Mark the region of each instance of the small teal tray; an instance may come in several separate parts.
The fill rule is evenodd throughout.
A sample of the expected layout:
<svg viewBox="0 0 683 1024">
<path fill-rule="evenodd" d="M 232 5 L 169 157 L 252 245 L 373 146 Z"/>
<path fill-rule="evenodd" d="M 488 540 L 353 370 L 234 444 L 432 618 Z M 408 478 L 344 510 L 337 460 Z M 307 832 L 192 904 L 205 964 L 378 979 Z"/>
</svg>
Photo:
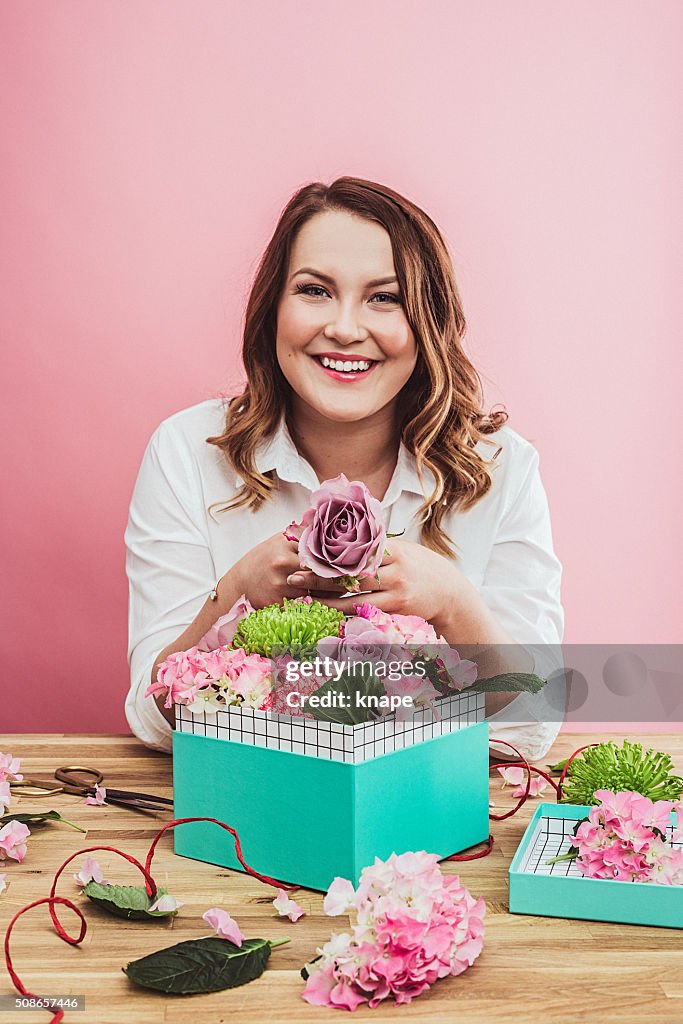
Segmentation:
<svg viewBox="0 0 683 1024">
<path fill-rule="evenodd" d="M 537 809 L 527 828 L 509 869 L 509 908 L 512 913 L 679 928 L 683 928 L 683 886 L 585 878 L 573 861 L 565 861 L 550 866 L 545 862 L 571 849 L 568 840 L 576 823 L 588 815 L 591 807 L 578 805 L 543 803 Z M 668 838 L 673 837 L 675 819 L 673 815 Z"/>
<path fill-rule="evenodd" d="M 238 829 L 245 861 L 258 872 L 317 890 L 326 890 L 337 875 L 357 883 L 362 868 L 393 853 L 426 850 L 443 858 L 488 839 L 488 723 L 483 722 L 354 764 L 177 731 L 172 735 L 175 818 L 210 816 Z M 230 836 L 211 823 L 192 823 L 173 830 L 176 854 L 241 871 Z"/>
</svg>

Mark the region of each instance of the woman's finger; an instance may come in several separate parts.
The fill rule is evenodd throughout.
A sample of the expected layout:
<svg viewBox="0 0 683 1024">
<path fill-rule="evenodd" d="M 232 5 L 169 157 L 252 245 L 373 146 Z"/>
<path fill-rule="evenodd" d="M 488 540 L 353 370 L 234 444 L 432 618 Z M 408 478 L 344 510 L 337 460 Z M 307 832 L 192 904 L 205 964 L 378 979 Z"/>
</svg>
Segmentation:
<svg viewBox="0 0 683 1024">
<path fill-rule="evenodd" d="M 318 599 L 320 602 L 347 614 L 353 614 L 353 605 L 357 603 L 359 604 L 366 601 L 376 607 L 381 611 L 390 611 L 391 599 L 389 592 L 381 592 L 376 595 L 372 594 L 367 594 L 359 595 L 353 594 L 343 598 L 332 598 L 326 595 L 321 595 Z"/>
<path fill-rule="evenodd" d="M 299 587 L 303 589 L 314 590 L 337 593 L 344 589 L 336 580 L 320 577 L 311 571 L 305 570 L 297 570 L 287 577 L 287 583 L 291 586 Z"/>
<path fill-rule="evenodd" d="M 288 576 L 286 581 L 288 585 L 312 591 L 319 591 L 325 593 L 346 593 L 346 588 L 338 579 L 321 577 L 311 571 L 303 570 L 297 570 Z M 361 590 L 374 591 L 381 589 L 381 585 L 374 576 L 359 576 Z"/>
</svg>

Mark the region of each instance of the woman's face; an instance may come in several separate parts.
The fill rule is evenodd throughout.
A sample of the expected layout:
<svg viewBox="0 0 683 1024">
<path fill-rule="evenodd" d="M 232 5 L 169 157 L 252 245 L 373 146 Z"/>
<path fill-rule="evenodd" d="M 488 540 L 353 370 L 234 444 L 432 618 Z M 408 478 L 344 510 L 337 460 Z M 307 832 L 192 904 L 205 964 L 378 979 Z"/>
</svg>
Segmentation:
<svg viewBox="0 0 683 1024">
<path fill-rule="evenodd" d="M 340 423 L 366 419 L 396 401 L 398 393 L 411 376 L 417 360 L 417 346 L 403 307 L 396 276 L 389 234 L 381 225 L 346 212 L 330 211 L 317 214 L 303 225 L 293 245 L 284 289 L 278 304 L 276 350 L 278 362 L 295 395 L 294 409 L 299 401 L 327 419 Z"/>
</svg>

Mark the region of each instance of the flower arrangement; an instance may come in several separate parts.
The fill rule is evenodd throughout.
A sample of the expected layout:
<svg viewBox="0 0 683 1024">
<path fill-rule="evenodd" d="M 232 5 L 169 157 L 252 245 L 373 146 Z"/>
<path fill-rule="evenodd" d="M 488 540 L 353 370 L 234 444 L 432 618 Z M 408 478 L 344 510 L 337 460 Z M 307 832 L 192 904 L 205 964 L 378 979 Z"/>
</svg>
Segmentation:
<svg viewBox="0 0 683 1024">
<path fill-rule="evenodd" d="M 255 610 L 244 593 L 191 650 L 173 653 L 160 665 L 156 680 L 147 688 L 146 695 L 165 694 L 165 706 L 186 705 L 191 712 L 213 713 L 232 706 L 268 711 L 290 711 L 282 697 L 296 680 L 309 697 L 313 692 L 342 691 L 345 698 L 354 693 L 376 701 L 360 716 L 338 706 L 332 710 L 304 712 L 304 716 L 322 717 L 343 724 L 356 724 L 396 710 L 398 719 L 406 717 L 408 707 L 433 706 L 440 697 L 476 685 L 477 664 L 463 659 L 425 619 L 416 615 L 390 614 L 365 601 L 354 605 L 350 616 L 310 597 L 298 597 Z M 322 577 L 336 580 L 349 592 L 359 593 L 362 579 L 378 572 L 387 536 L 381 517 L 381 506 L 361 481 L 349 481 L 342 473 L 313 492 L 301 523 L 291 523 L 283 535 L 298 543 L 299 563 Z M 478 690 L 537 691 L 545 682 L 533 674 L 508 674 L 477 681 Z M 292 662 L 306 667 L 295 681 Z M 387 672 L 387 661 L 398 666 Z M 389 699 L 380 707 L 382 695 Z"/>
<path fill-rule="evenodd" d="M 480 954 L 483 944 L 485 905 L 483 899 L 475 900 L 457 876 L 444 876 L 439 868 L 437 855 L 419 851 L 390 856 L 385 862 L 376 857 L 374 864 L 363 869 L 357 890 L 347 879 L 335 878 L 323 903 L 325 912 L 332 916 L 354 912 L 356 917 L 350 933 L 333 934 L 330 940 L 318 949 L 319 957 L 301 972 L 307 983 L 302 996 L 308 1003 L 352 1011 L 365 1002 L 372 1009 L 385 999 L 392 998 L 396 1004 L 408 1003 L 429 988 L 439 978 L 463 973 Z"/>
<path fill-rule="evenodd" d="M 598 790 L 594 795 L 599 802 L 590 811 L 588 817 L 577 824 L 571 844 L 575 849 L 547 863 L 552 863 L 562 860 L 575 860 L 584 876 L 591 878 L 677 885 L 683 885 L 683 848 L 674 846 L 666 839 L 672 812 L 676 811 L 676 817 L 679 827 L 683 822 L 683 801 L 653 800 L 632 791 L 615 792 L 608 790 Z M 683 833 L 674 837 L 683 842 Z"/>
<path fill-rule="evenodd" d="M 158 669 L 157 680 L 148 687 L 146 695 L 166 693 L 165 707 L 182 704 L 192 712 L 214 713 L 222 708 L 233 706 L 262 710 L 287 711 L 283 695 L 294 682 L 301 693 L 348 687 L 357 692 L 383 694 L 405 701 L 400 707 L 431 706 L 441 697 L 470 687 L 480 692 L 491 689 L 538 689 L 544 684 L 536 675 L 512 674 L 477 681 L 477 664 L 462 658 L 423 617 L 385 613 L 367 602 L 353 605 L 353 614 L 347 615 L 309 597 L 296 598 L 255 611 L 243 594 L 227 614 L 217 621 L 196 647 L 169 655 Z M 348 716 L 341 707 L 312 715 L 347 724 L 377 717 L 370 711 L 360 717 Z M 212 650 L 206 648 L 229 634 L 231 639 Z M 399 704 L 387 702 L 378 712 L 385 713 Z M 292 662 L 300 667 L 300 672 L 292 672 Z"/>
</svg>

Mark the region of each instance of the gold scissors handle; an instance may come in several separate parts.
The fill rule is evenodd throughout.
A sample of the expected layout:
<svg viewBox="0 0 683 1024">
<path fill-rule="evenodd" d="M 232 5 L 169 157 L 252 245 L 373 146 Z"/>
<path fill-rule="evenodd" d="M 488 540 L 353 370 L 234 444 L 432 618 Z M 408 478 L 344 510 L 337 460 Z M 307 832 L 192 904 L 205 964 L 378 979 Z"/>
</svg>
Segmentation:
<svg viewBox="0 0 683 1024">
<path fill-rule="evenodd" d="M 96 769 L 90 767 L 78 765 L 59 767 L 55 772 L 55 779 L 62 784 L 61 788 L 63 792 L 74 795 L 87 795 L 93 792 L 95 786 L 101 784 L 104 777 L 102 773 Z M 86 779 L 79 779 L 78 775 L 86 776 Z"/>
<path fill-rule="evenodd" d="M 104 774 L 93 768 L 77 765 L 61 767 L 55 771 L 55 781 L 30 778 L 11 782 L 11 789 L 21 789 L 23 795 L 42 798 L 62 792 L 72 795 L 85 795 L 94 792 L 94 787 L 102 782 Z M 77 777 L 80 773 L 88 778 L 82 780 Z"/>
<path fill-rule="evenodd" d="M 10 790 L 21 789 L 23 795 L 41 798 L 51 796 L 63 791 L 63 787 L 60 785 L 51 781 L 29 778 L 18 781 L 10 781 Z"/>
</svg>

